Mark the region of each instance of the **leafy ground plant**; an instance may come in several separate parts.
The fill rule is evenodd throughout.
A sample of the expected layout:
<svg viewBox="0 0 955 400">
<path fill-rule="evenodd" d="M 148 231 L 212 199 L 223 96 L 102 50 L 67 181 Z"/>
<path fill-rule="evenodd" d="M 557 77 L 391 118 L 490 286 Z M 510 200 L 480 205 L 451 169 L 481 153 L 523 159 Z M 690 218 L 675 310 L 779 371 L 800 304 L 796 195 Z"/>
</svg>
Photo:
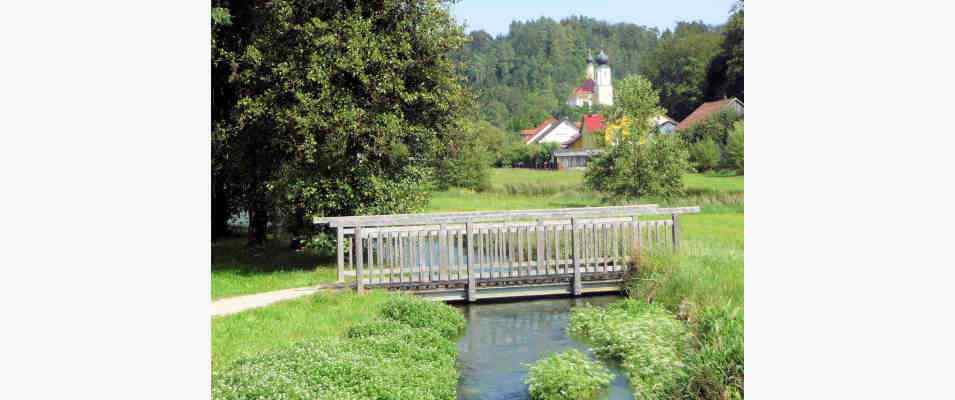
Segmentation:
<svg viewBox="0 0 955 400">
<path fill-rule="evenodd" d="M 620 361 L 622 367 L 627 373 L 637 398 L 646 399 L 663 398 L 677 392 L 679 383 L 684 382 L 687 372 L 683 357 L 690 339 L 685 325 L 664 308 L 633 299 L 626 299 L 603 308 L 579 307 L 572 312 L 569 330 L 571 334 L 585 339 L 599 356 Z"/>
<path fill-rule="evenodd" d="M 406 295 L 390 295 L 389 299 L 382 305 L 376 319 L 350 327 L 344 337 L 308 339 L 266 354 L 247 357 L 236 362 L 229 367 L 213 373 L 213 399 L 432 399 L 450 400 L 455 398 L 458 374 L 455 368 L 457 349 L 454 339 L 462 332 L 465 322 L 459 312 L 449 306 Z"/>
<path fill-rule="evenodd" d="M 608 385 L 613 377 L 609 370 L 599 362 L 590 360 L 578 350 L 574 349 L 561 353 L 555 354 L 540 360 L 530 367 L 529 374 L 525 381 L 532 398 L 536 400 L 586 400 L 595 399 Z"/>
</svg>

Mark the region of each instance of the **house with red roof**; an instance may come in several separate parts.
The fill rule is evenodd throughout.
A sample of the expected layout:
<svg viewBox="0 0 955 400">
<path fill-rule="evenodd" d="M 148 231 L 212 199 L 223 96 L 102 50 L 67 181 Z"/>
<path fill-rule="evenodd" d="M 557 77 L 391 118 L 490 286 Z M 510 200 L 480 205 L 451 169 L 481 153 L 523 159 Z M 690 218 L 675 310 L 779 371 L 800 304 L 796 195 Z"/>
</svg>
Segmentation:
<svg viewBox="0 0 955 400">
<path fill-rule="evenodd" d="M 578 134 L 574 136 L 567 141 L 561 144 L 561 147 L 566 149 L 583 150 L 585 146 L 584 143 L 588 141 L 584 139 L 586 135 L 592 135 L 603 130 L 606 126 L 603 116 L 599 114 L 583 115 L 580 124 L 578 122 L 579 130 Z"/>
<path fill-rule="evenodd" d="M 714 101 L 706 102 L 702 104 L 676 126 L 676 130 L 681 131 L 687 129 L 717 113 L 727 110 L 734 110 L 738 115 L 743 116 L 743 103 L 736 98 L 731 98 Z"/>
</svg>

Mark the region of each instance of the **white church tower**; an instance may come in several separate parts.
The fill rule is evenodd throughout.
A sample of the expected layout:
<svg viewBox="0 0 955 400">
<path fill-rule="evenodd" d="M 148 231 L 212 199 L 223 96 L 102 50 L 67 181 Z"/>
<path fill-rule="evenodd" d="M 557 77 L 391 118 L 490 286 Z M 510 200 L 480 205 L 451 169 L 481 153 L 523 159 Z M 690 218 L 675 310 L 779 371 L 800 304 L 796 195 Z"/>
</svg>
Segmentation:
<svg viewBox="0 0 955 400">
<path fill-rule="evenodd" d="M 595 85 L 594 92 L 596 103 L 600 105 L 613 106 L 613 94 L 611 69 L 609 65 L 609 59 L 602 49 L 596 58 Z M 588 75 L 592 67 L 588 64 Z"/>
</svg>

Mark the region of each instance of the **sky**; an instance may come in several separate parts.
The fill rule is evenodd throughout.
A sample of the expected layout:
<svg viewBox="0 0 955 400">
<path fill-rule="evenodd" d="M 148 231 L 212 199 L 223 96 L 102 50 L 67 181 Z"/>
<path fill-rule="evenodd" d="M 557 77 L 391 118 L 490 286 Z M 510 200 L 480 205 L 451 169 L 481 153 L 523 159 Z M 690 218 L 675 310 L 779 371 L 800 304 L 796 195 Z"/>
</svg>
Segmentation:
<svg viewBox="0 0 955 400">
<path fill-rule="evenodd" d="M 549 17 L 556 20 L 573 15 L 585 16 L 614 23 L 625 22 L 657 28 L 661 30 L 674 27 L 677 21 L 690 21 L 701 20 L 708 24 L 723 24 L 727 19 L 734 0 L 548 0 L 463 0 L 451 6 L 451 10 L 457 21 L 466 24 L 468 32 L 482 29 L 494 36 L 507 33 L 511 20 L 534 20 L 542 16 Z"/>
</svg>

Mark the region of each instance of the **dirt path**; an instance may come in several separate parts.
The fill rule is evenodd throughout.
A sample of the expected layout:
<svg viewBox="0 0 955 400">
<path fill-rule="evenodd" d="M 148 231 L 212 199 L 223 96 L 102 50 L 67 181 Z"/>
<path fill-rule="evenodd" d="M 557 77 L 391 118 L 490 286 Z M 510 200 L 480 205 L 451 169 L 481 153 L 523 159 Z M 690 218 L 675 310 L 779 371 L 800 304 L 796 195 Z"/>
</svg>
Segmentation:
<svg viewBox="0 0 955 400">
<path fill-rule="evenodd" d="M 230 297 L 216 300 L 212 302 L 212 317 L 228 315 L 255 308 L 263 307 L 278 302 L 292 299 L 312 294 L 322 290 L 334 290 L 343 288 L 344 284 L 325 284 L 316 286 L 287 289 L 275 291 Z"/>
</svg>

